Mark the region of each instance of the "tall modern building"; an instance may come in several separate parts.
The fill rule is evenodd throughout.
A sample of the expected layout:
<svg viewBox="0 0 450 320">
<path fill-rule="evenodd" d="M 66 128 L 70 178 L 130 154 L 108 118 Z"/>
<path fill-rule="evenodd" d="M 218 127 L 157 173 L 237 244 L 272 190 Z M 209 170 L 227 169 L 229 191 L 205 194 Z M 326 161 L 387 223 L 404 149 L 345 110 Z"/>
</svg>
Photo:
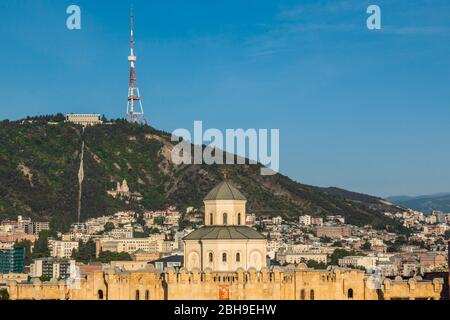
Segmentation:
<svg viewBox="0 0 450 320">
<path fill-rule="evenodd" d="M 23 273 L 24 269 L 25 252 L 24 248 L 10 248 L 6 249 L 0 249 L 0 274 L 15 273 Z"/>
</svg>

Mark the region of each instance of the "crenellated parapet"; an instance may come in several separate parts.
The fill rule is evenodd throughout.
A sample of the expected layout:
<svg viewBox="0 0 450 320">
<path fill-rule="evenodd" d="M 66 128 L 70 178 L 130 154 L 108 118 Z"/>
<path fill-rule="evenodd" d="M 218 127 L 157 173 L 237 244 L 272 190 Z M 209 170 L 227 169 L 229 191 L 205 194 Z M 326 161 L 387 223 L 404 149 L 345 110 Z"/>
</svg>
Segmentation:
<svg viewBox="0 0 450 320">
<path fill-rule="evenodd" d="M 177 270 L 169 268 L 163 273 L 156 271 L 151 265 L 144 270 L 123 272 L 117 269 L 107 269 L 90 273 L 84 278 L 67 281 L 52 281 L 43 283 L 37 278 L 29 283 L 8 282 L 8 291 L 12 300 L 183 300 L 324 300 L 373 300 L 384 299 L 388 300 L 401 299 L 439 299 L 444 286 L 442 278 L 431 281 L 425 281 L 418 277 L 406 280 L 399 277 L 395 279 L 378 279 L 359 270 L 335 267 L 324 270 L 309 269 L 304 263 L 285 267 L 262 268 L 259 272 L 253 268 L 246 270 L 240 268 L 233 272 L 215 272 L 210 269 L 202 271 L 195 269 L 190 271 L 184 268 Z"/>
<path fill-rule="evenodd" d="M 216 283 L 229 284 L 233 283 L 246 284 L 275 283 L 290 282 L 294 282 L 294 274 L 293 270 L 286 272 L 282 272 L 278 266 L 270 270 L 264 267 L 260 272 L 253 268 L 246 271 L 241 268 L 238 269 L 234 272 L 214 272 L 210 269 L 206 269 L 202 273 L 199 269 L 195 269 L 189 272 L 185 267 L 177 271 L 172 268 L 168 268 L 163 277 L 168 284 L 211 284 Z"/>
<path fill-rule="evenodd" d="M 440 300 L 444 284 L 443 279 L 435 279 L 432 281 L 425 281 L 420 277 L 416 277 L 405 280 L 400 277 L 398 277 L 393 280 L 389 279 L 384 280 L 381 288 L 384 300 Z"/>
</svg>

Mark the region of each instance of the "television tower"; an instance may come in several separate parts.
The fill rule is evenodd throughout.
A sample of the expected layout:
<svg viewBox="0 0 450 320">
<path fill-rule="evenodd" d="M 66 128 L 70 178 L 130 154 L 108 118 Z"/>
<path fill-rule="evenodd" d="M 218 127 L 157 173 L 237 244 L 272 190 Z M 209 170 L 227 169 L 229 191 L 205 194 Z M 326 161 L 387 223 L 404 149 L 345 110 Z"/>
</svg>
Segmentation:
<svg viewBox="0 0 450 320">
<path fill-rule="evenodd" d="M 142 101 L 137 83 L 135 67 L 135 63 L 137 59 L 134 53 L 134 18 L 133 11 L 131 8 L 130 15 L 130 55 L 128 56 L 128 60 L 130 63 L 130 74 L 128 94 L 128 98 L 126 120 L 132 123 L 147 124 L 145 117 L 143 108 Z"/>
</svg>

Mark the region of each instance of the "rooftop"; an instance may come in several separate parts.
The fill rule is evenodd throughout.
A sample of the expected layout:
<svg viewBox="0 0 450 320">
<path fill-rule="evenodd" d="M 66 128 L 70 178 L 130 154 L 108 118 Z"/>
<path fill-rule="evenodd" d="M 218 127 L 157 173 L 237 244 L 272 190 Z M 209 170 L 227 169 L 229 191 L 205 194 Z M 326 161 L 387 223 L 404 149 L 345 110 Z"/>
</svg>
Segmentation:
<svg viewBox="0 0 450 320">
<path fill-rule="evenodd" d="M 185 237 L 184 240 L 204 240 L 227 239 L 265 239 L 265 237 L 255 230 L 249 227 L 245 226 L 205 226 L 201 228 L 194 231 Z"/>
<path fill-rule="evenodd" d="M 235 187 L 229 181 L 226 181 L 222 182 L 210 191 L 204 199 L 205 201 L 210 200 L 246 200 L 245 196 Z"/>
</svg>

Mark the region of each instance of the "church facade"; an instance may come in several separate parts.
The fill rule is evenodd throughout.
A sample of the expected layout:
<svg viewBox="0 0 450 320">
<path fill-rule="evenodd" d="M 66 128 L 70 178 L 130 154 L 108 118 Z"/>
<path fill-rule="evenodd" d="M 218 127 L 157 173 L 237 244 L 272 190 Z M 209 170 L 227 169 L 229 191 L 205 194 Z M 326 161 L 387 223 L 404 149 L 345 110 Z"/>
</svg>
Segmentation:
<svg viewBox="0 0 450 320">
<path fill-rule="evenodd" d="M 245 225 L 246 219 L 246 199 L 239 190 L 228 181 L 224 181 L 210 191 L 204 200 L 205 209 L 204 226 L 196 230 L 184 238 L 185 250 L 185 267 L 190 271 L 198 270 L 203 271 L 232 272 L 239 269 L 248 270 L 253 269 L 257 271 L 267 267 L 266 256 L 266 241 L 265 237 L 253 229 Z"/>
</svg>

